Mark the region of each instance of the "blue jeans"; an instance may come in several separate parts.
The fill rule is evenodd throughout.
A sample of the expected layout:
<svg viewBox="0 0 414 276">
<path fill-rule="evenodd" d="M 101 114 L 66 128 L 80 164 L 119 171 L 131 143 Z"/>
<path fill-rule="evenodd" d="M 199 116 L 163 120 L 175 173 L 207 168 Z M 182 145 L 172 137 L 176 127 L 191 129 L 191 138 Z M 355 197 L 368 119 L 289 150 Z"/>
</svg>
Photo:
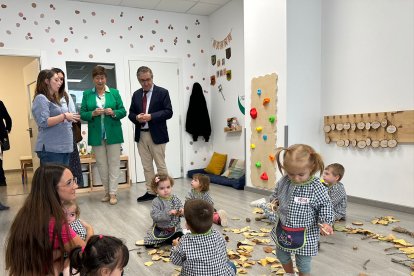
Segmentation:
<svg viewBox="0 0 414 276">
<path fill-rule="evenodd" d="M 227 263 L 234 271 L 236 275 L 237 273 L 237 269 L 234 263 L 230 261 L 228 261 Z"/>
<path fill-rule="evenodd" d="M 43 165 L 47 164 L 48 163 L 61 164 L 69 167 L 70 153 L 59 153 L 49 152 L 42 150 L 44 151 L 40 151 L 36 152 L 40 160 L 40 164 Z"/>
<path fill-rule="evenodd" d="M 311 269 L 311 261 L 312 257 L 311 256 L 307 256 L 295 254 L 296 263 L 297 269 L 298 267 L 299 272 L 306 274 L 310 273 Z M 291 262 L 292 262 L 291 255 L 291 253 L 289 252 L 284 251 L 278 248 L 276 248 L 276 253 L 277 257 L 282 264 L 285 265 Z"/>
</svg>

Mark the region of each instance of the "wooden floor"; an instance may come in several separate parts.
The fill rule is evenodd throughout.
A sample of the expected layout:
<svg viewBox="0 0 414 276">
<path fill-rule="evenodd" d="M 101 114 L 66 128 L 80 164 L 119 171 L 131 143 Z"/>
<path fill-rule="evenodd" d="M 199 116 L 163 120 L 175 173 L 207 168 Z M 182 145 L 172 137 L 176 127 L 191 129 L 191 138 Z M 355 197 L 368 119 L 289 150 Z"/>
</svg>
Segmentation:
<svg viewBox="0 0 414 276">
<path fill-rule="evenodd" d="M 152 260 L 144 248 L 135 246 L 135 241 L 143 238 L 151 223 L 149 215 L 151 203 L 136 203 L 136 197 L 144 193 L 144 183 L 133 184 L 131 188 L 119 190 L 119 203 L 113 206 L 99 202 L 104 192 L 82 193 L 78 194 L 78 203 L 81 209 L 81 218 L 93 225 L 96 233 L 112 235 L 122 238 L 131 251 L 129 263 L 124 275 L 172 275 L 177 273 L 173 264 L 160 261 L 149 267 L 144 266 L 144 262 Z M 391 258 L 405 259 L 405 255 L 385 255 L 394 251 L 383 251 L 393 245 L 385 242 L 377 242 L 369 239 L 361 240 L 361 235 L 348 235 L 337 231 L 334 236 L 322 238 L 321 249 L 318 256 L 314 257 L 312 263 L 312 275 L 355 276 L 364 273 L 371 276 L 376 275 L 410 275 L 410 269 L 401 265 L 391 262 Z M 272 228 L 264 222 L 255 222 L 249 202 L 263 196 L 247 191 L 238 191 L 234 189 L 213 184 L 210 189 L 217 209 L 225 209 L 231 218 L 239 218 L 239 220 L 230 220 L 230 228 L 241 228 L 248 225 L 253 229 Z M 350 225 L 352 221 L 360 221 L 365 222 L 363 228 L 368 229 L 380 234 L 389 235 L 393 226 L 401 226 L 414 232 L 414 219 L 412 215 L 404 213 L 362 205 L 350 203 L 348 209 L 348 221 L 342 224 Z M 21 184 L 20 173 L 7 173 L 8 181 L 8 187 L 0 187 L 0 202 L 10 206 L 10 210 L 0 212 L 0 239 L 3 249 L 0 253 L 0 271 L 4 271 L 4 241 L 12 221 L 23 202 L 29 189 Z M 372 218 L 391 214 L 402 221 L 388 226 L 373 225 L 369 222 Z M 180 198 L 184 198 L 190 186 L 190 179 L 177 179 L 173 190 Z M 257 264 L 247 270 L 249 275 L 271 275 L 270 265 L 264 266 Z M 228 249 L 235 249 L 237 241 L 244 240 L 243 236 L 239 234 L 229 233 Z M 252 259 L 257 260 L 270 255 L 263 252 L 262 246 L 256 245 Z M 414 243 L 414 239 L 404 234 L 392 233 L 397 236 L 409 242 Z M 363 265 L 369 259 L 365 271 Z M 246 222 L 247 217 L 252 218 L 251 222 Z M 29 179 L 33 175 L 29 172 Z M 0 276 L 7 273 L 0 272 Z M 352 249 L 356 246 L 357 250 Z"/>
</svg>

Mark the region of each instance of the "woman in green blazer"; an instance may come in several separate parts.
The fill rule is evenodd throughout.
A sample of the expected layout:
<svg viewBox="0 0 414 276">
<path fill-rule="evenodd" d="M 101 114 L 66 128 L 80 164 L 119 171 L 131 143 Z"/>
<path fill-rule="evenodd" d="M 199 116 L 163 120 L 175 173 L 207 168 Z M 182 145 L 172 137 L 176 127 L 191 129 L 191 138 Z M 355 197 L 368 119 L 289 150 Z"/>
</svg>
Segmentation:
<svg viewBox="0 0 414 276">
<path fill-rule="evenodd" d="M 112 205 L 116 204 L 117 200 L 116 196 L 120 171 L 120 144 L 124 142 L 121 124 L 121 119 L 127 115 L 120 95 L 118 90 L 106 86 L 106 81 L 107 75 L 104 67 L 100 66 L 96 66 L 92 72 L 93 81 L 96 86 L 92 89 L 83 92 L 83 97 L 80 111 L 81 119 L 88 122 L 88 144 L 92 146 L 96 159 L 96 163 L 105 192 L 105 196 L 100 200 L 103 202 L 108 202 Z"/>
</svg>

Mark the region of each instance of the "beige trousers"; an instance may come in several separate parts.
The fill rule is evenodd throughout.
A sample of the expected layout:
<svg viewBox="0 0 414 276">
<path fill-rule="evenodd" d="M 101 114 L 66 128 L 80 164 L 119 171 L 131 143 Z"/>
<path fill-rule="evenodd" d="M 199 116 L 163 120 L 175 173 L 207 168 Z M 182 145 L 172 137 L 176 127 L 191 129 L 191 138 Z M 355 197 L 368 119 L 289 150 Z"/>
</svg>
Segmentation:
<svg viewBox="0 0 414 276">
<path fill-rule="evenodd" d="M 120 148 L 121 144 L 115 144 L 107 145 L 106 140 L 102 140 L 101 146 L 93 146 L 93 151 L 95 152 L 96 160 L 96 164 L 105 192 L 111 194 L 116 195 L 118 187 L 118 180 L 120 173 Z"/>
<path fill-rule="evenodd" d="M 151 189 L 151 182 L 155 175 L 153 163 L 154 161 L 157 168 L 157 173 L 164 174 L 168 174 L 167 167 L 165 161 L 165 154 L 166 144 L 154 144 L 151 136 L 150 132 L 141 132 L 139 142 L 137 143 L 138 149 L 140 155 L 141 161 L 144 171 L 144 175 L 146 183 L 147 192 L 151 194 L 155 194 Z"/>
</svg>

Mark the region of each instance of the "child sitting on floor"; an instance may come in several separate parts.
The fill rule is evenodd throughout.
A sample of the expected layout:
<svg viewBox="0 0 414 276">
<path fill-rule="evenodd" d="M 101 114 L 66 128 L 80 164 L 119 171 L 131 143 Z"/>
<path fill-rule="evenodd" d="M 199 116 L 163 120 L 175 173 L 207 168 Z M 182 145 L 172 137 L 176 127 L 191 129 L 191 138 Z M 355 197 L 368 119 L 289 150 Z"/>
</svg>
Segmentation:
<svg viewBox="0 0 414 276">
<path fill-rule="evenodd" d="M 152 208 L 150 214 L 153 220 L 153 224 L 151 228 L 147 233 L 144 242 L 145 247 L 150 248 L 156 247 L 165 244 L 171 244 L 172 240 L 183 235 L 180 223 L 180 218 L 183 214 L 183 206 L 181 200 L 176 195 L 172 194 L 172 188 L 174 184 L 173 178 L 167 175 L 161 174 L 156 174 L 151 183 L 151 188 L 158 196 L 152 200 Z"/>
<path fill-rule="evenodd" d="M 295 275 L 292 261 L 291 254 L 295 254 L 296 263 L 300 276 L 310 275 L 312 257 L 318 254 L 318 242 L 321 235 L 329 235 L 333 234 L 333 230 L 331 226 L 333 223 L 333 215 L 332 204 L 326 189 L 321 182 L 319 177 L 313 176 L 318 171 L 322 172 L 324 168 L 323 162 L 321 156 L 310 146 L 301 144 L 297 144 L 286 148 L 278 148 L 276 154 L 277 165 L 283 176 L 277 183 L 275 191 L 275 198 L 279 201 L 279 206 L 277 210 L 278 222 L 272 230 L 271 235 L 276 244 L 276 254 L 283 267 L 286 272 L 285 275 Z M 279 161 L 283 151 L 283 162 Z"/>
<path fill-rule="evenodd" d="M 328 189 L 328 194 L 332 202 L 333 207 L 334 219 L 336 221 L 341 220 L 345 220 L 346 216 L 347 200 L 347 195 L 343 184 L 339 181 L 343 178 L 345 170 L 341 164 L 337 163 L 329 164 L 325 169 L 323 173 L 323 183 Z"/>
<path fill-rule="evenodd" d="M 70 254 L 70 275 L 89 276 L 123 275 L 123 269 L 128 264 L 129 258 L 129 251 L 125 244 L 119 239 L 115 237 L 100 235 L 93 235 L 88 241 L 84 248 L 78 247 L 73 249 Z"/>
<path fill-rule="evenodd" d="M 180 238 L 174 239 L 170 257 L 173 264 L 182 266 L 181 275 L 185 276 L 194 275 L 223 276 L 236 274 L 236 268 L 234 264 L 228 260 L 226 249 L 226 243 L 222 235 L 216 230 L 212 228 L 214 210 L 212 205 L 206 201 L 201 199 L 186 200 L 184 208 L 184 214 L 186 221 L 187 227 L 191 232 L 191 234 L 186 234 Z"/>
<path fill-rule="evenodd" d="M 206 175 L 202 174 L 194 174 L 192 179 L 191 184 L 192 189 L 191 190 L 186 197 L 186 201 L 192 199 L 202 199 L 214 206 L 214 203 L 209 193 L 210 178 Z M 214 208 L 213 219 L 213 223 L 220 225 L 224 227 L 228 226 L 228 218 L 226 211 L 221 209 L 217 211 Z"/>
<path fill-rule="evenodd" d="M 88 241 L 88 240 L 94 233 L 92 226 L 79 218 L 80 216 L 80 209 L 76 202 L 77 201 L 64 201 L 63 204 L 64 211 L 66 215 L 66 219 L 69 225 L 84 241 Z"/>
</svg>

